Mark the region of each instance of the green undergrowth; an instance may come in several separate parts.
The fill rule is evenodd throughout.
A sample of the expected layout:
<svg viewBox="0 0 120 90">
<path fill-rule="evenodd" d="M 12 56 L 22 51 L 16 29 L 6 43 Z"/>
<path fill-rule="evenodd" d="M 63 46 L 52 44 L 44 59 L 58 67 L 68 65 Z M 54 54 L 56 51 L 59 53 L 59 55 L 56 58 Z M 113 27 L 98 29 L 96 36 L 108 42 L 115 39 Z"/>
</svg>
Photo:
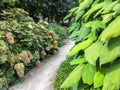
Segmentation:
<svg viewBox="0 0 120 90">
<path fill-rule="evenodd" d="M 63 61 L 58 70 L 57 69 L 57 73 L 54 84 L 54 90 L 70 90 L 70 88 L 66 89 L 61 89 L 61 87 L 60 89 L 61 85 L 68 76 L 76 66 L 75 65 L 73 66 L 70 65 L 70 63 L 72 59 L 66 59 L 68 60 Z"/>
<path fill-rule="evenodd" d="M 68 35 L 67 32 L 67 28 L 65 27 L 61 27 L 63 26 L 56 24 L 58 23 L 49 23 L 47 26 L 49 29 L 50 30 L 54 31 L 59 37 L 58 44 L 58 46 L 63 46 L 65 44 L 64 40 L 66 39 Z"/>
</svg>

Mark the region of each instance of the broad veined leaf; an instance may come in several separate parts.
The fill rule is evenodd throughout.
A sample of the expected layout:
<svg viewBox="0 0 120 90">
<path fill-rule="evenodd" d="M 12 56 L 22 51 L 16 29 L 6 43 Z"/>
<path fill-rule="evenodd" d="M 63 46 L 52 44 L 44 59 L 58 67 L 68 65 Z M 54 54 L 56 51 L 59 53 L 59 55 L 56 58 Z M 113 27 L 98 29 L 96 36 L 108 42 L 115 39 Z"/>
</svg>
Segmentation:
<svg viewBox="0 0 120 90">
<path fill-rule="evenodd" d="M 108 3 L 106 2 L 102 2 L 104 3 L 97 4 L 88 11 L 86 13 L 83 17 L 84 19 L 85 17 L 89 18 L 92 13 L 100 9 L 105 5 Z"/>
<path fill-rule="evenodd" d="M 83 9 L 81 12 L 80 10 L 80 12 L 76 14 L 75 21 L 79 20 L 85 12 Z"/>
<path fill-rule="evenodd" d="M 78 90 L 78 83 L 74 85 L 72 90 Z"/>
<path fill-rule="evenodd" d="M 83 40 L 88 36 L 90 32 L 90 28 L 86 27 L 84 26 L 86 25 L 83 25 L 80 30 L 80 32 L 78 36 L 77 41 L 79 40 L 79 41 Z"/>
<path fill-rule="evenodd" d="M 75 39 L 78 37 L 81 31 L 79 30 L 77 31 L 73 31 L 71 35 L 70 34 L 70 39 L 74 40 Z"/>
<path fill-rule="evenodd" d="M 100 28 L 104 29 L 106 27 L 101 21 L 95 20 L 97 21 L 91 21 L 85 24 L 87 25 L 84 26 L 91 27 L 92 29 L 91 30 L 92 32 L 98 30 Z"/>
<path fill-rule="evenodd" d="M 94 88 L 98 88 L 102 86 L 104 82 L 104 73 L 105 75 L 104 71 L 103 69 L 103 71 L 99 71 L 95 73 L 94 80 Z"/>
<path fill-rule="evenodd" d="M 114 7 L 115 6 L 119 3 L 116 1 L 114 2 L 113 2 L 106 8 L 105 9 L 102 13 L 103 14 L 109 13 Z"/>
<path fill-rule="evenodd" d="M 78 58 L 76 59 L 71 61 L 70 64 L 71 65 L 82 64 L 86 62 L 85 58 Z"/>
<path fill-rule="evenodd" d="M 106 75 L 105 76 L 104 82 L 102 90 L 119 90 L 120 88 L 120 62 L 118 61 L 116 62 L 110 66 L 108 70 L 107 71 Z"/>
<path fill-rule="evenodd" d="M 101 52 L 100 59 L 100 63 L 101 65 L 115 60 L 116 58 L 120 56 L 120 37 L 116 37 L 118 38 L 111 39 L 106 46 L 104 46 Z"/>
<path fill-rule="evenodd" d="M 95 65 L 96 65 L 96 61 L 100 55 L 100 51 L 102 50 L 103 46 L 101 42 L 98 41 L 94 43 L 85 50 L 85 56 L 86 62 L 87 60 L 90 64 Z"/>
<path fill-rule="evenodd" d="M 62 88 L 67 88 L 73 86 L 78 83 L 81 78 L 83 69 L 85 65 L 83 64 L 78 65 L 73 71 L 72 71 L 68 77 L 63 83 L 61 87 Z"/>
<path fill-rule="evenodd" d="M 118 3 L 113 9 L 113 10 L 116 14 L 120 14 L 120 3 Z"/>
<path fill-rule="evenodd" d="M 72 50 L 69 52 L 68 56 L 72 56 L 79 52 L 81 50 L 83 50 L 89 46 L 92 42 L 91 38 L 90 40 L 89 38 L 88 40 L 81 42 L 74 46 Z"/>
<path fill-rule="evenodd" d="M 89 35 L 89 39 L 93 40 L 94 42 L 97 38 L 97 36 L 95 30 L 93 33 L 92 31 Z"/>
<path fill-rule="evenodd" d="M 102 29 L 104 29 L 106 26 L 102 23 L 99 21 L 95 21 L 97 22 L 94 22 L 92 26 L 92 31 L 91 29 L 92 32 L 96 31 L 101 28 Z"/>
<path fill-rule="evenodd" d="M 115 13 L 112 13 L 108 14 L 102 15 L 103 21 L 102 19 L 102 23 L 106 24 L 107 23 L 113 18 L 114 14 Z"/>
<path fill-rule="evenodd" d="M 79 8 L 77 7 L 74 8 L 70 10 L 68 15 L 64 18 L 64 21 L 68 19 L 73 16 L 73 13 Z"/>
<path fill-rule="evenodd" d="M 80 3 L 80 5 L 78 9 L 75 13 L 76 14 L 81 11 L 86 9 L 86 8 L 90 7 L 91 3 L 92 5 L 93 0 L 84 0 L 84 2 Z"/>
<path fill-rule="evenodd" d="M 111 38 L 114 38 L 119 36 L 120 34 L 120 27 L 119 29 L 120 21 L 120 16 L 118 16 L 114 21 L 110 23 L 106 29 L 104 30 L 100 36 L 100 40 L 103 42 L 105 42 Z"/>
<path fill-rule="evenodd" d="M 95 14 L 93 18 L 95 18 L 101 14 L 102 14 L 103 10 L 104 10 L 111 5 L 111 1 L 110 3 L 108 3 L 103 7 Z"/>
<path fill-rule="evenodd" d="M 74 22 L 76 23 L 73 23 L 69 29 L 69 31 L 70 33 L 74 31 L 75 30 L 77 30 L 75 29 L 80 27 L 80 24 L 78 22 Z"/>
<path fill-rule="evenodd" d="M 100 0 L 95 0 L 91 6 L 92 7 L 99 3 Z"/>
<path fill-rule="evenodd" d="M 73 31 L 71 35 L 70 34 L 70 39 L 74 40 L 75 39 L 79 37 L 79 40 L 84 38 L 90 31 L 91 30 L 87 27 L 84 26 L 86 25 L 82 25 L 82 27 L 78 30 Z"/>
<path fill-rule="evenodd" d="M 82 79 L 85 84 L 87 84 L 91 85 L 94 81 L 94 76 L 96 71 L 96 67 L 90 64 L 88 64 L 84 67 L 83 72 Z"/>
<path fill-rule="evenodd" d="M 72 17 L 73 13 L 69 13 L 64 19 L 64 21 L 71 17 Z"/>
<path fill-rule="evenodd" d="M 70 13 L 74 13 L 78 8 L 79 7 L 76 7 L 72 9 L 68 12 Z"/>
</svg>

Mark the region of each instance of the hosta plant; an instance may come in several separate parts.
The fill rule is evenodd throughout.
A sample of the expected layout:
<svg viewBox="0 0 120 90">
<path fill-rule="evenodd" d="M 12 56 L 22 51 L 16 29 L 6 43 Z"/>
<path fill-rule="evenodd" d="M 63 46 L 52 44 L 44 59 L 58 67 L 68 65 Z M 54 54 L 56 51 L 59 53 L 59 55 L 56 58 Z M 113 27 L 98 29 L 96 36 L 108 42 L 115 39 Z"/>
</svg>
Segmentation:
<svg viewBox="0 0 120 90">
<path fill-rule="evenodd" d="M 72 19 L 72 24 L 70 28 L 69 27 L 69 31 L 71 34 L 70 38 L 76 41 L 75 45 L 71 50 L 68 55 L 68 57 L 74 57 L 74 59 L 69 63 L 72 65 L 78 65 L 70 74 L 66 80 L 65 80 L 61 86 L 61 88 L 65 89 L 71 87 L 75 90 L 119 90 L 120 88 L 120 75 L 119 77 L 120 71 L 120 27 L 119 29 L 120 21 L 120 1 L 118 0 L 79 0 L 81 4 L 77 7 L 70 10 L 69 15 L 64 18 L 66 19 L 71 17 Z"/>
</svg>

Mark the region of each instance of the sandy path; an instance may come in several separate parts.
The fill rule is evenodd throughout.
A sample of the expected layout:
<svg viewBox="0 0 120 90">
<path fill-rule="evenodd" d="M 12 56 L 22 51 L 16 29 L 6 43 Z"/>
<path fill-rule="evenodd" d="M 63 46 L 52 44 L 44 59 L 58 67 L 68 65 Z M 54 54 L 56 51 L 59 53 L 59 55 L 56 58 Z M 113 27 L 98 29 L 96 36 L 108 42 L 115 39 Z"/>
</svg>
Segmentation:
<svg viewBox="0 0 120 90">
<path fill-rule="evenodd" d="M 58 68 L 62 61 L 63 62 L 66 58 L 66 56 L 73 45 L 75 43 L 71 41 L 68 41 L 66 45 L 65 45 L 59 49 L 59 53 L 47 59 L 46 58 L 46 62 L 42 64 L 42 66 L 38 68 L 35 68 L 29 72 L 26 76 L 26 80 L 23 83 L 17 84 L 9 88 L 9 90 L 54 90 L 52 84 L 54 80 L 56 73 L 56 72 Z"/>
</svg>

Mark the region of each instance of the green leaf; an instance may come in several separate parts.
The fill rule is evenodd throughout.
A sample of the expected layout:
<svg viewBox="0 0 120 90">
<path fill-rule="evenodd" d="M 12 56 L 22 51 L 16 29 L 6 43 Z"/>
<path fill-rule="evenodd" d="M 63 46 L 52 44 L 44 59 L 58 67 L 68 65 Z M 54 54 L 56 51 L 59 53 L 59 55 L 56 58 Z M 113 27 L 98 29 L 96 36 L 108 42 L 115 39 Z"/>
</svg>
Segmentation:
<svg viewBox="0 0 120 90">
<path fill-rule="evenodd" d="M 102 15 L 103 18 L 102 23 L 106 24 L 107 23 L 113 18 L 114 13 L 110 13 L 108 14 Z"/>
<path fill-rule="evenodd" d="M 71 16 L 72 18 L 73 13 L 69 13 L 64 19 L 64 21 L 70 18 Z"/>
<path fill-rule="evenodd" d="M 80 26 L 81 25 L 77 22 L 76 22 L 74 23 L 73 23 L 69 29 L 69 31 L 70 33 L 76 30 L 76 28 L 79 28 Z"/>
<path fill-rule="evenodd" d="M 99 28 L 104 29 L 106 26 L 102 23 L 100 23 L 102 22 L 97 20 L 95 21 L 91 21 L 87 23 L 86 24 L 85 26 L 93 28 L 91 30 L 92 32 L 98 30 Z"/>
<path fill-rule="evenodd" d="M 100 9 L 105 5 L 108 3 L 106 2 L 102 2 L 104 3 L 97 4 L 89 10 L 88 10 L 84 16 L 82 17 L 85 18 L 85 17 L 89 18 L 92 13 Z"/>
<path fill-rule="evenodd" d="M 114 2 L 113 2 L 106 8 L 105 9 L 102 13 L 103 14 L 109 13 L 114 7 L 115 6 L 119 3 L 116 1 Z"/>
<path fill-rule="evenodd" d="M 70 62 L 70 65 L 82 64 L 87 61 L 84 59 L 86 58 L 77 58 L 79 59 L 75 59 Z"/>
<path fill-rule="evenodd" d="M 68 55 L 69 57 L 74 55 L 80 51 L 81 50 L 83 50 L 89 46 L 92 42 L 92 40 L 88 39 L 88 40 L 81 42 L 76 45 L 75 44 L 75 48 L 74 46 L 73 48 L 69 53 Z"/>
<path fill-rule="evenodd" d="M 80 12 L 80 11 L 84 10 L 89 7 L 90 7 L 91 3 L 92 5 L 93 0 L 84 0 L 84 2 L 80 3 L 79 9 L 78 9 L 76 13 Z"/>
<path fill-rule="evenodd" d="M 120 56 L 120 37 L 116 37 L 118 38 L 111 39 L 106 46 L 104 46 L 101 52 L 100 59 L 100 64 L 102 64 L 100 65 L 105 64 L 114 60 L 118 57 Z"/>
<path fill-rule="evenodd" d="M 104 82 L 104 75 L 103 71 L 99 71 L 95 73 L 94 80 L 94 88 L 98 88 L 102 86 Z"/>
<path fill-rule="evenodd" d="M 83 9 L 81 12 L 80 10 L 79 14 L 78 12 L 75 18 L 75 21 L 79 20 L 85 12 Z"/>
<path fill-rule="evenodd" d="M 120 62 L 118 61 L 116 62 L 110 66 L 110 67 L 107 71 L 104 81 L 103 87 L 102 90 L 119 90 L 120 88 Z"/>
<path fill-rule="evenodd" d="M 85 84 L 87 84 L 91 85 L 94 81 L 94 77 L 96 70 L 95 66 L 91 65 L 92 64 L 88 64 L 84 67 L 83 72 L 82 79 Z"/>
<path fill-rule="evenodd" d="M 110 23 L 108 27 L 104 30 L 100 36 L 100 40 L 103 42 L 105 42 L 111 38 L 114 38 L 119 36 L 120 34 L 120 27 L 119 29 L 120 21 L 120 16 L 118 16 L 114 21 Z"/>
<path fill-rule="evenodd" d="M 5 71 L 4 71 L 0 69 L 0 76 L 2 76 L 3 75 Z"/>
<path fill-rule="evenodd" d="M 78 83 L 74 85 L 72 90 L 78 90 Z"/>
<path fill-rule="evenodd" d="M 100 51 L 102 50 L 103 44 L 102 46 L 101 42 L 96 42 L 94 43 L 89 47 L 85 50 L 85 54 L 86 62 L 87 60 L 90 64 L 95 65 L 96 65 L 96 61 L 100 55 Z"/>
<path fill-rule="evenodd" d="M 61 86 L 61 88 L 67 88 L 73 86 L 78 83 L 81 78 L 83 69 L 85 65 L 83 64 L 78 65 L 73 71 L 72 71 L 68 77 L 63 83 Z"/>
<path fill-rule="evenodd" d="M 70 39 L 74 40 L 74 39 L 78 37 L 81 31 L 79 30 L 77 31 L 73 31 L 71 35 L 70 34 Z"/>
<path fill-rule="evenodd" d="M 77 42 L 79 39 L 79 41 L 83 40 L 88 36 L 90 32 L 90 28 L 86 27 L 85 26 L 84 24 L 81 28 L 79 34 L 78 32 L 78 37 L 76 38 Z"/>
<path fill-rule="evenodd" d="M 120 14 L 120 3 L 118 3 L 113 9 L 113 10 L 116 14 Z"/>
</svg>

